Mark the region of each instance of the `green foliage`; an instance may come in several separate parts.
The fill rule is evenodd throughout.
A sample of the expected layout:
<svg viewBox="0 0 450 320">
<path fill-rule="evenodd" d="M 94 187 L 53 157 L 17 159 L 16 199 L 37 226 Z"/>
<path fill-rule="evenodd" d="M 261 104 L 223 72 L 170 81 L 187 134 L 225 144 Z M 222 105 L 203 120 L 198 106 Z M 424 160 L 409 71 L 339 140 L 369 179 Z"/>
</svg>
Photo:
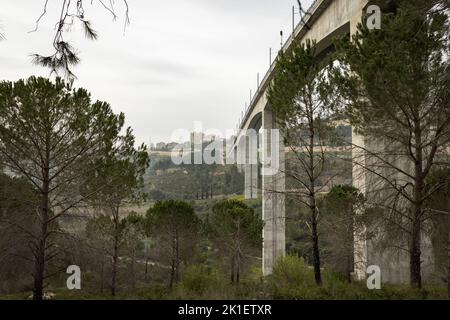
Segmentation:
<svg viewBox="0 0 450 320">
<path fill-rule="evenodd" d="M 285 140 L 291 146 L 301 146 L 308 145 L 311 134 L 314 136 L 314 143 L 318 144 L 322 144 L 325 139 L 330 137 L 331 127 L 328 121 L 332 115 L 332 110 L 323 103 L 325 94 L 325 89 L 326 77 L 323 71 L 323 65 L 316 54 L 316 43 L 308 40 L 305 42 L 295 42 L 291 48 L 285 52 L 281 52 L 276 67 L 274 78 L 270 85 L 267 97 L 277 116 L 279 123 L 284 130 Z"/>
<path fill-rule="evenodd" d="M 158 201 L 171 199 L 182 200 L 197 200 L 202 198 L 202 190 L 205 198 L 206 193 L 212 191 L 214 197 L 224 195 L 224 196 L 242 193 L 244 184 L 243 174 L 238 171 L 236 166 L 230 165 L 175 165 L 169 157 L 152 155 L 150 170 L 148 170 L 146 177 L 146 190 L 149 194 L 151 200 Z"/>
<path fill-rule="evenodd" d="M 137 236 L 139 237 L 138 241 L 144 237 L 145 233 L 146 222 L 144 218 L 136 214 L 131 214 L 124 218 L 120 219 L 119 223 L 115 225 L 114 218 L 109 215 L 100 215 L 95 218 L 88 221 L 86 225 L 86 233 L 88 238 L 91 239 L 101 240 L 112 246 L 112 241 L 116 236 L 119 240 L 119 246 L 120 246 L 130 241 Z"/>
<path fill-rule="evenodd" d="M 270 291 L 274 299 L 304 299 L 304 292 L 300 292 L 299 288 L 305 289 L 306 288 L 315 288 L 314 273 L 312 269 L 308 268 L 303 259 L 293 256 L 286 256 L 286 257 L 279 259 L 274 266 L 273 273 L 269 280 Z"/>
<path fill-rule="evenodd" d="M 152 200 L 157 201 L 167 200 L 167 198 L 168 198 L 166 194 L 160 190 L 156 189 L 154 189 L 149 192 L 148 193 L 148 198 Z"/>
<path fill-rule="evenodd" d="M 33 207 L 26 204 L 26 200 L 32 200 L 28 202 L 34 202 L 33 199 L 36 195 L 31 184 L 27 180 L 23 178 L 19 178 L 11 177 L 5 174 L 0 173 L 0 207 L 6 216 L 7 211 L 11 210 L 12 211 L 24 211 L 27 207 L 29 211 Z"/>
<path fill-rule="evenodd" d="M 294 118 L 298 113 L 299 103 L 295 100 L 298 96 L 300 101 L 304 96 L 311 94 L 306 90 L 315 89 L 317 82 L 319 73 L 321 68 L 315 56 L 316 46 L 314 42 L 308 41 L 305 43 L 296 42 L 290 50 L 286 52 L 281 52 L 277 64 L 274 79 L 270 86 L 268 93 L 268 98 L 271 104 L 274 108 L 279 118 L 285 121 Z"/>
<path fill-rule="evenodd" d="M 281 51 L 273 80 L 270 85 L 267 96 L 282 129 L 285 144 L 290 148 L 292 155 L 287 160 L 285 173 L 288 178 L 286 190 L 299 190 L 295 192 L 287 192 L 288 197 L 293 198 L 301 204 L 309 208 L 309 216 L 306 220 L 310 227 L 310 234 L 316 278 L 317 283 L 321 283 L 321 266 L 318 227 L 318 220 L 317 195 L 321 191 L 322 177 L 326 184 L 330 181 L 324 178 L 329 167 L 328 154 L 325 150 L 337 132 L 333 127 L 333 111 L 325 101 L 327 77 L 320 58 L 317 54 L 316 41 L 305 40 L 305 42 L 295 41 L 287 51 Z"/>
<path fill-rule="evenodd" d="M 432 188 L 437 190 L 429 200 L 427 203 L 427 207 L 430 212 L 433 228 L 432 237 L 433 249 L 435 264 L 434 280 L 439 284 L 446 283 L 450 281 L 449 277 L 450 273 L 449 249 L 450 245 L 450 168 L 442 168 L 444 169 L 434 170 L 428 180 L 428 185 Z"/>
<path fill-rule="evenodd" d="M 366 202 L 364 195 L 356 188 L 351 185 L 338 185 L 331 188 L 330 192 L 326 194 L 321 203 L 323 218 L 328 223 L 329 227 L 325 232 L 340 233 L 345 237 L 344 233 L 348 232 L 353 237 L 354 230 L 356 230 L 360 225 L 366 222 L 367 218 L 365 215 L 365 209 L 364 205 Z"/>
<path fill-rule="evenodd" d="M 146 199 L 146 195 L 142 190 L 144 183 L 144 175 L 150 163 L 147 147 L 143 144 L 136 149 L 135 146 L 135 138 L 131 128 L 127 128 L 125 135 L 121 136 L 116 143 L 115 147 L 108 155 L 94 161 L 91 166 L 97 168 L 94 173 L 96 180 L 85 186 L 83 192 L 87 194 L 96 193 L 91 202 L 95 205 L 112 209 L 116 215 L 120 215 L 119 208 L 126 204 L 137 204 Z"/>
<path fill-rule="evenodd" d="M 96 162 L 101 156 L 106 156 L 113 150 L 116 143 L 123 137 L 118 136 L 124 125 L 124 114 L 114 115 L 109 104 L 99 101 L 92 103 L 89 93 L 83 89 L 74 89 L 59 78 L 54 82 L 44 78 L 32 77 L 26 80 L 21 80 L 14 82 L 0 82 L 0 130 L 2 157 L 3 163 L 9 169 L 30 181 L 38 190 L 42 187 L 40 183 L 44 178 L 41 172 L 46 160 L 45 151 L 49 152 L 52 156 L 49 160 L 51 169 L 50 180 L 55 183 L 69 180 L 73 189 L 78 187 L 83 179 L 94 178 L 93 173 L 97 167 L 89 167 L 87 164 Z"/>
<path fill-rule="evenodd" d="M 183 273 L 183 280 L 171 290 L 161 287 L 152 287 L 141 290 L 146 299 L 193 300 L 222 300 L 259 299 L 266 298 L 264 291 L 264 286 L 260 276 L 260 272 L 254 271 L 247 277 L 242 280 L 241 285 L 238 286 L 230 284 L 225 274 L 217 268 L 213 266 L 199 265 L 193 265 L 186 268 Z"/>
<path fill-rule="evenodd" d="M 183 290 L 190 292 L 194 295 L 202 295 L 208 292 L 214 291 L 218 288 L 222 287 L 226 282 L 224 275 L 220 273 L 218 269 L 212 267 L 201 265 L 193 265 L 186 268 L 183 273 L 183 277 L 182 281 L 180 285 Z"/>
<path fill-rule="evenodd" d="M 42 298 L 48 256 L 55 258 L 56 254 L 47 254 L 48 248 L 61 248 L 55 245 L 56 237 L 54 226 L 60 217 L 83 204 L 90 201 L 103 190 L 110 186 L 106 180 L 99 178 L 99 172 L 105 172 L 105 162 L 116 158 L 123 164 L 127 164 L 134 138 L 130 129 L 121 135 L 125 119 L 123 114 L 114 114 L 109 104 L 101 101 L 92 102 L 90 94 L 84 89 L 76 89 L 58 77 L 55 81 L 39 77 L 31 77 L 28 79 L 15 82 L 4 81 L 0 83 L 0 160 L 4 167 L 17 176 L 23 178 L 32 186 L 36 196 L 32 205 L 39 208 L 32 213 L 40 219 L 35 219 L 37 232 L 33 234 L 30 246 L 35 264 L 34 280 L 35 286 L 34 290 L 36 299 Z"/>
<path fill-rule="evenodd" d="M 354 269 L 354 238 L 355 232 L 363 227 L 365 221 L 364 210 L 363 206 L 365 202 L 364 196 L 360 193 L 358 189 L 350 185 L 339 185 L 333 187 L 330 191 L 324 198 L 322 202 L 321 209 L 322 214 L 321 219 L 321 230 L 322 248 L 324 252 L 323 256 L 325 264 L 324 265 L 341 274 L 349 283 L 351 280 L 351 274 Z"/>
<path fill-rule="evenodd" d="M 166 201 L 157 201 L 153 207 L 149 209 L 146 216 L 147 232 L 158 241 L 158 253 L 166 265 L 170 265 L 170 281 L 169 286 L 171 287 L 181 279 L 180 271 L 182 262 L 185 266 L 192 261 L 198 248 L 198 244 L 201 236 L 200 232 L 202 227 L 202 223 L 189 203 L 177 200 L 168 200 Z"/>
<path fill-rule="evenodd" d="M 242 276 L 243 267 L 242 262 L 253 249 L 260 248 L 262 243 L 262 238 L 263 222 L 257 212 L 242 201 L 228 199 L 215 204 L 207 218 L 207 227 L 209 235 L 215 246 L 219 248 L 221 257 L 226 268 L 229 269 L 232 283 L 239 283 Z"/>
<path fill-rule="evenodd" d="M 450 49 L 447 41 L 449 33 L 448 17 L 444 11 L 430 12 L 429 2 L 425 8 L 417 4 L 421 1 L 398 1 L 398 14 L 384 14 L 382 28 L 378 30 L 368 30 L 364 24 L 360 25 L 358 31 L 353 37 L 351 43 L 347 38 L 337 42 L 338 51 L 336 57 L 339 63 L 332 73 L 332 86 L 337 89 L 331 99 L 335 102 L 347 104 L 346 114 L 357 131 L 366 136 L 387 137 L 403 143 L 397 132 L 408 131 L 413 122 L 415 111 L 427 115 L 421 121 L 445 122 L 445 117 L 448 99 L 448 90 L 441 90 L 449 85 L 448 56 Z M 441 116 L 441 121 L 438 121 L 437 115 Z"/>
<path fill-rule="evenodd" d="M 20 178 L 15 178 L 4 174 L 0 174 L 0 277 L 0 294 L 5 294 L 15 292 L 19 292 L 29 287 L 29 274 L 31 270 L 28 259 L 32 260 L 32 254 L 29 249 L 28 244 L 30 240 L 30 233 L 36 231 L 36 217 L 34 213 L 35 208 L 33 204 L 36 200 L 36 195 L 31 184 L 26 179 Z M 58 227 L 54 223 L 52 227 Z"/>
<path fill-rule="evenodd" d="M 147 211 L 147 221 L 150 232 L 164 232 L 172 230 L 183 230 L 185 233 L 190 232 L 194 233 L 199 230 L 200 222 L 191 205 L 187 202 L 176 200 L 168 200 L 156 202 L 154 206 Z"/>
<path fill-rule="evenodd" d="M 427 178 L 433 170 L 440 166 L 439 155 L 447 153 L 450 137 L 448 133 L 450 128 L 450 59 L 450 16 L 449 11 L 433 7 L 433 2 L 418 0 L 409 1 L 397 0 L 395 11 L 383 14 L 382 29 L 370 31 L 366 24 L 360 24 L 351 41 L 344 39 L 337 42 L 337 62 L 332 65 L 329 80 L 330 102 L 336 104 L 349 119 L 356 133 L 364 136 L 365 146 L 354 146 L 360 151 L 361 157 L 354 157 L 354 162 L 373 177 L 371 187 L 377 194 L 370 200 L 383 209 L 381 217 L 372 227 L 384 231 L 378 233 L 381 245 L 396 247 L 409 247 L 411 285 L 421 288 L 422 283 L 421 254 L 422 239 L 420 234 L 430 219 L 424 204 L 434 191 L 427 183 Z M 383 190 L 376 190 L 379 184 Z"/>
<path fill-rule="evenodd" d="M 318 288 L 314 281 L 314 273 L 312 269 L 306 265 L 302 259 L 294 256 L 288 256 L 279 260 L 275 265 L 273 274 L 269 277 L 267 285 L 267 290 L 273 299 L 290 300 L 401 300 L 405 299 L 408 300 L 415 299 L 419 300 L 428 299 L 446 299 L 446 293 L 445 288 L 428 287 L 421 290 L 412 289 L 408 286 L 404 285 L 397 285 L 383 284 L 382 290 L 368 290 L 365 282 L 356 282 L 348 283 L 339 275 L 327 270 L 323 272 L 324 277 L 323 286 Z"/>
<path fill-rule="evenodd" d="M 440 168 L 433 171 L 428 178 L 428 185 L 433 188 L 439 190 L 437 191 L 441 194 L 449 194 L 450 192 L 450 167 L 442 167 L 444 168 Z"/>
<path fill-rule="evenodd" d="M 359 193 L 358 189 L 350 185 L 337 185 L 339 186 L 334 186 L 330 191 L 327 197 L 329 200 L 343 200 L 344 202 L 353 204 L 363 197 L 363 195 Z"/>
<path fill-rule="evenodd" d="M 86 231 L 88 238 L 105 239 L 105 240 L 113 237 L 114 232 L 113 231 L 114 229 L 113 222 L 110 216 L 105 215 L 101 215 L 96 218 L 89 220 L 86 226 Z"/>
<path fill-rule="evenodd" d="M 208 217 L 208 225 L 213 236 L 221 238 L 224 237 L 228 239 L 241 236 L 252 245 L 260 245 L 262 241 L 261 233 L 262 234 L 263 223 L 260 217 L 256 214 L 254 210 L 241 201 L 237 200 L 224 200 L 214 205 L 212 212 Z"/>
</svg>

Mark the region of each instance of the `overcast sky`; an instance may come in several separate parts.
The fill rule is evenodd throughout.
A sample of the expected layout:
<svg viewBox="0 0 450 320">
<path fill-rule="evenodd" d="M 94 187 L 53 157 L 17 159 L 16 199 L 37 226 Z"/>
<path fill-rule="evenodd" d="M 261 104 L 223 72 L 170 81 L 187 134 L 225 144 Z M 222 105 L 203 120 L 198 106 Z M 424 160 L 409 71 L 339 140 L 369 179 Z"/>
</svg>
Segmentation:
<svg viewBox="0 0 450 320">
<path fill-rule="evenodd" d="M 269 47 L 280 49 L 279 31 L 283 30 L 288 34 L 291 30 L 291 9 L 296 0 L 179 0 L 175 1 L 129 0 L 131 25 L 123 33 L 124 13 L 120 0 L 115 0 L 119 20 L 113 22 L 110 16 L 96 0 L 92 6 L 89 1 L 85 1 L 86 15 L 100 35 L 98 41 L 92 42 L 83 38 L 82 33 L 74 29 L 69 38 L 80 51 L 82 62 L 74 70 L 77 77 L 76 86 L 88 89 L 94 98 L 110 102 L 115 112 L 125 112 L 128 126 L 132 127 L 139 142 L 151 142 L 168 141 L 175 130 L 181 129 L 193 130 L 194 121 L 203 121 L 204 130 L 212 128 L 223 131 L 234 128 L 252 89 L 256 88 L 256 73 L 265 74 L 269 64 Z M 49 76 L 48 70 L 31 65 L 30 54 L 37 53 L 48 55 L 52 53 L 51 43 L 54 35 L 54 28 L 62 0 L 49 0 L 47 15 L 43 19 L 37 32 L 27 33 L 34 28 L 34 22 L 41 13 L 45 0 L 0 0 L 0 23 L 7 40 L 0 42 L 0 79 L 15 80 L 33 75 Z M 303 0 L 304 6 L 309 7 L 311 0 Z"/>
</svg>

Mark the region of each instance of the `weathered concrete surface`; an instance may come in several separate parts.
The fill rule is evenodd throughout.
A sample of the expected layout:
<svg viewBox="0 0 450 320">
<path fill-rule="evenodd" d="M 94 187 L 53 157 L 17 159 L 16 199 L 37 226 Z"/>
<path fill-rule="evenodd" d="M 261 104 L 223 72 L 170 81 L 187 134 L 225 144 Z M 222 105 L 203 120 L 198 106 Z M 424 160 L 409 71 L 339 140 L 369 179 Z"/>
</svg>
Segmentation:
<svg viewBox="0 0 450 320">
<path fill-rule="evenodd" d="M 271 130 L 276 129 L 275 117 L 271 108 L 267 107 L 263 113 L 263 129 L 265 129 L 262 139 L 263 153 L 263 159 L 273 159 L 276 163 L 269 163 L 264 161 L 262 168 L 263 189 L 262 196 L 262 202 L 263 212 L 262 217 L 265 224 L 263 232 L 263 275 L 270 275 L 277 260 L 285 255 L 286 239 L 285 195 L 285 149 L 282 136 Z M 277 173 L 272 172 L 277 167 Z"/>
<path fill-rule="evenodd" d="M 387 179 L 399 185 L 411 186 L 414 182 L 409 175 L 415 174 L 411 163 L 406 154 L 402 154 L 400 146 L 373 138 L 367 140 L 357 135 L 353 142 L 356 147 L 353 152 L 353 177 L 354 185 L 363 192 L 367 200 L 367 206 L 372 206 L 385 211 L 384 221 L 377 221 L 360 231 L 362 236 L 366 230 L 368 235 L 375 234 L 366 240 L 362 237 L 359 243 L 364 246 L 365 252 L 355 250 L 355 261 L 358 253 L 364 255 L 365 259 L 363 266 L 376 265 L 382 269 L 382 282 L 399 283 L 408 283 L 410 279 L 409 268 L 409 246 L 407 234 L 394 225 L 399 223 L 406 227 L 409 222 L 407 216 L 411 203 L 399 195 L 398 190 L 385 180 Z M 423 233 L 421 249 L 422 253 L 422 277 L 424 282 L 433 282 L 434 266 L 433 248 L 429 235 Z M 385 166 L 383 162 L 387 162 L 409 174 L 401 173 L 397 170 Z M 364 278 L 364 270 L 354 270 L 362 273 L 357 274 L 358 278 Z M 362 148 L 370 150 L 366 155 Z M 382 156 L 373 157 L 370 153 Z M 364 167 L 371 169 L 364 171 Z"/>
</svg>

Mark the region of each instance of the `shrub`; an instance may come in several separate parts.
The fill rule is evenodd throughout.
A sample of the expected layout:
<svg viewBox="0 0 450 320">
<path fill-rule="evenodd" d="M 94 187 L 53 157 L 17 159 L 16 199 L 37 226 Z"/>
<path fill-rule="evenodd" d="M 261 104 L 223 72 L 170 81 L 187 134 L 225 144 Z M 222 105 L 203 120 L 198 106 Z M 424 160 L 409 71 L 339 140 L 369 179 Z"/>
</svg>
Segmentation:
<svg viewBox="0 0 450 320">
<path fill-rule="evenodd" d="M 211 290 L 219 288 L 224 284 L 224 278 L 222 274 L 215 268 L 201 265 L 193 265 L 187 267 L 184 272 L 182 281 L 180 286 L 187 292 L 191 292 L 198 295 L 201 295 Z"/>
<path fill-rule="evenodd" d="M 306 299 L 306 294 L 305 289 L 315 287 L 314 276 L 313 270 L 309 268 L 301 258 L 294 256 L 286 256 L 277 261 L 274 267 L 272 276 L 269 279 L 269 289 L 274 299 Z"/>
<path fill-rule="evenodd" d="M 356 282 L 349 283 L 343 279 L 341 275 L 325 270 L 323 273 L 323 286 L 317 286 L 314 281 L 314 273 L 312 269 L 306 265 L 303 259 L 297 257 L 289 256 L 277 261 L 273 270 L 273 274 L 268 280 L 268 285 L 267 289 L 272 299 L 298 300 L 381 300 L 406 300 L 446 299 L 446 292 L 445 288 L 439 288 L 427 287 L 421 290 L 413 289 L 408 285 L 403 285 L 383 284 L 382 290 L 369 290 L 364 282 Z"/>
</svg>

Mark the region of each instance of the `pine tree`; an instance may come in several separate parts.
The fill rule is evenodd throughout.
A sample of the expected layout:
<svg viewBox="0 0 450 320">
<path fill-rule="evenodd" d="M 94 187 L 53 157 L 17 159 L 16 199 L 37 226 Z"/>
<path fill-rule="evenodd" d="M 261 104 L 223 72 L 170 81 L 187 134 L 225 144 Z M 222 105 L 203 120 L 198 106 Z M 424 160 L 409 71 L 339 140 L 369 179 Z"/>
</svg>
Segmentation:
<svg viewBox="0 0 450 320">
<path fill-rule="evenodd" d="M 113 114 L 109 104 L 99 101 L 92 103 L 89 93 L 83 89 L 74 89 L 59 78 L 54 82 L 44 78 L 31 78 L 14 82 L 5 81 L 0 83 L 0 164 L 14 174 L 26 180 L 33 187 L 37 200 L 34 204 L 37 224 L 31 245 L 34 262 L 34 282 L 33 289 L 34 299 L 41 300 L 46 279 L 51 275 L 46 273 L 47 263 L 58 256 L 58 247 L 54 241 L 55 235 L 62 231 L 57 226 L 58 219 L 84 204 L 104 189 L 108 185 L 96 183 L 97 173 L 103 166 L 103 161 L 118 153 L 125 158 L 129 155 L 130 149 L 118 149 L 124 139 L 130 139 L 130 131 L 126 137 L 120 135 L 124 122 L 124 114 Z M 86 192 L 86 185 L 97 186 Z"/>
<path fill-rule="evenodd" d="M 426 179 L 435 167 L 449 165 L 448 157 L 445 161 L 446 148 L 450 141 L 450 104 L 449 25 L 448 11 L 438 10 L 434 2 L 417 0 L 411 1 L 396 0 L 397 12 L 383 15 L 382 30 L 369 30 L 362 24 L 351 41 L 345 40 L 338 43 L 338 63 L 334 64 L 331 81 L 336 91 L 333 100 L 343 105 L 355 131 L 365 137 L 366 145 L 354 145 L 361 157 L 355 157 L 354 164 L 372 175 L 374 181 L 370 184 L 373 204 L 381 206 L 386 210 L 383 218 L 389 227 L 397 226 L 397 233 L 405 236 L 410 259 L 410 280 L 412 285 L 420 288 L 422 284 L 421 263 L 421 249 L 424 226 L 429 216 L 424 204 L 437 189 L 427 187 Z"/>
<path fill-rule="evenodd" d="M 280 53 L 273 81 L 270 86 L 268 93 L 268 100 L 275 113 L 284 138 L 285 145 L 290 149 L 291 157 L 287 159 L 287 169 L 284 174 L 294 183 L 287 189 L 298 190 L 294 192 L 288 192 L 287 195 L 308 208 L 309 212 L 309 217 L 306 222 L 310 232 L 316 283 L 322 286 L 321 266 L 319 242 L 317 196 L 322 188 L 318 183 L 326 170 L 326 154 L 325 150 L 331 130 L 331 109 L 325 105 L 322 95 L 322 84 L 326 80 L 321 61 L 316 57 L 316 44 L 308 40 L 304 43 L 295 43 L 289 51 Z"/>
</svg>

